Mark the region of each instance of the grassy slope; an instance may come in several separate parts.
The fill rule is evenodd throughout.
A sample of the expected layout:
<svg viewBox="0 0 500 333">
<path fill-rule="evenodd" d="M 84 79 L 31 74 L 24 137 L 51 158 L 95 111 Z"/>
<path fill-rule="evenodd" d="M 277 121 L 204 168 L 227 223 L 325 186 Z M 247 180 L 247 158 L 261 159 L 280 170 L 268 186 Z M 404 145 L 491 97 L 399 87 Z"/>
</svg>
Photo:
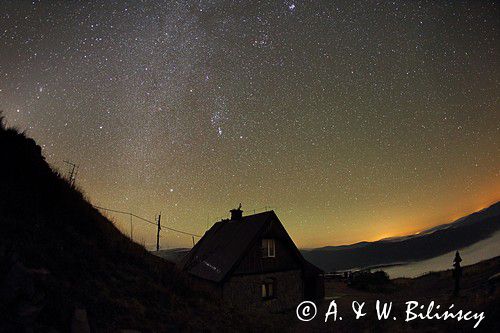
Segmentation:
<svg viewBox="0 0 500 333">
<path fill-rule="evenodd" d="M 430 273 L 414 279 L 395 279 L 391 288 L 386 292 L 371 292 L 354 289 L 339 281 L 327 281 L 326 286 L 326 295 L 335 298 L 339 311 L 344 320 L 324 323 L 324 315 L 328 308 L 329 301 L 322 302 L 318 307 L 318 317 L 312 321 L 307 323 L 298 322 L 294 313 L 282 320 L 295 323 L 291 331 L 296 332 L 329 332 L 333 331 L 338 332 L 463 332 L 499 332 L 500 326 L 498 319 L 498 314 L 500 310 L 500 287 L 492 292 L 488 285 L 487 279 L 500 271 L 500 256 L 463 268 L 462 285 L 460 296 L 452 297 L 453 279 L 451 270 Z M 404 312 L 406 307 L 405 302 L 412 300 L 427 305 L 433 300 L 446 310 L 450 304 L 455 304 L 455 308 L 479 312 L 484 311 L 486 318 L 476 330 L 472 330 L 474 323 L 464 321 L 416 320 L 409 323 L 404 322 L 405 316 Z M 392 313 L 398 317 L 398 321 L 388 320 L 378 321 L 375 317 L 375 303 L 377 299 L 383 302 L 393 302 L 393 309 Z M 354 300 L 368 303 L 364 306 L 368 315 L 361 320 L 356 320 L 353 315 L 350 304 Z"/>
<path fill-rule="evenodd" d="M 46 329 L 52 327 L 67 332 L 75 308 L 87 309 L 91 329 L 100 331 L 127 328 L 154 331 L 197 329 L 207 328 L 214 331 L 224 327 L 243 327 L 234 314 L 223 311 L 218 305 L 212 304 L 207 296 L 191 290 L 187 279 L 172 266 L 150 254 L 141 246 L 130 241 L 113 224 L 90 205 L 80 192 L 70 187 L 67 182 L 50 168 L 41 155 L 40 148 L 34 141 L 12 129 L 7 129 L 1 124 L 0 131 L 0 289 L 3 277 L 7 276 L 15 256 L 25 267 L 48 270 L 49 274 L 35 290 L 36 302 L 43 305 L 35 321 L 35 328 Z M 0 332 L 3 324 L 16 316 L 16 304 L 2 304 L 0 310 Z"/>
</svg>

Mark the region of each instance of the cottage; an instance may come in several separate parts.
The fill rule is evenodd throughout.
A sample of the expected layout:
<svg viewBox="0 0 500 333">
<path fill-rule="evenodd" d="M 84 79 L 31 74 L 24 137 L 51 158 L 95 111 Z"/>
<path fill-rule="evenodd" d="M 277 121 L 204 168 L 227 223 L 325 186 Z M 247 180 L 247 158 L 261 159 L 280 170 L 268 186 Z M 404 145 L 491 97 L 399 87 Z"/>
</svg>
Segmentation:
<svg viewBox="0 0 500 333">
<path fill-rule="evenodd" d="M 291 239 L 274 211 L 268 211 L 243 217 L 243 211 L 239 208 L 231 210 L 231 218 L 215 223 L 180 263 L 181 268 L 186 271 L 197 279 L 204 281 L 206 285 L 227 303 L 239 307 L 261 309 L 274 312 L 292 308 L 298 305 L 304 299 L 310 300 L 324 297 L 323 272 L 318 268 L 305 260 Z"/>
</svg>

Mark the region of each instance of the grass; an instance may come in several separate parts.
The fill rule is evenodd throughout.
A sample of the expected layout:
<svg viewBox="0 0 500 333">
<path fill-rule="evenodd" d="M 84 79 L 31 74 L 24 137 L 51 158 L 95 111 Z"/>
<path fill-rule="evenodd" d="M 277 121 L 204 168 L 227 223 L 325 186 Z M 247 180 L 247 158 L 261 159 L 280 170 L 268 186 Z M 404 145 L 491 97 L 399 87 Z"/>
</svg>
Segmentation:
<svg viewBox="0 0 500 333">
<path fill-rule="evenodd" d="M 0 270 L 0 296 L 4 296 L 0 306 L 0 332 L 12 329 L 23 329 L 68 331 L 76 308 L 86 309 L 92 331 L 113 331 L 125 328 L 151 332 L 195 330 L 219 331 L 234 327 L 251 330 L 253 324 L 245 317 L 221 306 L 209 295 L 198 290 L 196 283 L 180 272 L 171 264 L 148 253 L 143 246 L 134 243 L 93 207 L 76 188 L 70 186 L 65 179 L 51 169 L 42 156 L 40 147 L 32 139 L 15 129 L 7 128 L 0 118 Z M 36 313 L 28 319 L 25 309 L 30 309 Z M 15 288 L 5 288 L 11 279 Z M 18 272 L 22 278 L 11 278 Z"/>
<path fill-rule="evenodd" d="M 427 320 L 413 321 L 409 323 L 404 322 L 405 301 L 414 300 L 426 305 L 433 301 L 447 309 L 449 305 L 454 304 L 456 309 L 471 310 L 475 312 L 484 311 L 486 318 L 475 331 L 484 332 L 500 332 L 500 324 L 497 319 L 500 308 L 500 287 L 493 291 L 488 284 L 487 279 L 500 271 L 500 256 L 492 259 L 469 266 L 463 267 L 462 287 L 460 295 L 456 297 L 452 296 L 453 286 L 453 278 L 450 270 L 430 273 L 417 278 L 399 278 L 390 281 L 392 287 L 390 292 L 373 288 L 360 289 L 349 286 L 346 282 L 329 280 L 325 283 L 327 300 L 318 304 L 318 317 L 312 321 L 307 323 L 298 322 L 294 313 L 290 313 L 280 319 L 288 324 L 291 332 L 438 332 L 465 332 L 474 331 L 472 321 L 466 322 Z M 383 302 L 393 302 L 393 313 L 398 316 L 398 320 L 377 320 L 375 316 L 375 303 L 377 299 Z M 331 299 L 335 299 L 342 317 L 342 321 L 324 323 L 324 315 Z M 366 302 L 367 316 L 359 320 L 354 318 L 351 308 L 352 301 Z"/>
</svg>

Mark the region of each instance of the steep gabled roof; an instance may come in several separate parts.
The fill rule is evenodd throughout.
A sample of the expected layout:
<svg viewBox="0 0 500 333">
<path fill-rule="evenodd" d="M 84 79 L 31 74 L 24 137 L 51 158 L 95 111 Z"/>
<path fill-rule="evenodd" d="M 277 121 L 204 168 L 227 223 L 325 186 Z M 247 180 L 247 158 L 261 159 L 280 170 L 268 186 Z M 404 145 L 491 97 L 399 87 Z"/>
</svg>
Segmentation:
<svg viewBox="0 0 500 333">
<path fill-rule="evenodd" d="M 205 234 L 185 258 L 181 263 L 182 269 L 200 278 L 216 282 L 221 282 L 244 256 L 255 240 L 268 225 L 272 222 L 277 222 L 282 229 L 286 237 L 285 241 L 289 242 L 294 253 L 301 262 L 305 261 L 282 225 L 274 211 L 268 211 L 266 212 L 245 216 L 240 221 L 229 220 L 225 220 L 215 223 Z"/>
</svg>

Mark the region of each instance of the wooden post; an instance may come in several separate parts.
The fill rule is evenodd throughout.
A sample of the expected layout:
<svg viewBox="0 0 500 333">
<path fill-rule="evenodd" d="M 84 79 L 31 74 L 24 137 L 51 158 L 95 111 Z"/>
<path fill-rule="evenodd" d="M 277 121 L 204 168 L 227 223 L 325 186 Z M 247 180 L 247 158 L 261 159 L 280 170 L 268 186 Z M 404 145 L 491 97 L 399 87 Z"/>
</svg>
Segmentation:
<svg viewBox="0 0 500 333">
<path fill-rule="evenodd" d="M 157 239 L 156 248 L 158 252 L 159 250 L 159 242 L 161 226 L 160 222 L 161 220 L 161 212 L 160 215 L 158 217 L 157 235 Z"/>
<path fill-rule="evenodd" d="M 133 220 L 132 214 L 130 214 L 130 238 L 133 242 L 133 223 L 132 218 Z"/>
</svg>

